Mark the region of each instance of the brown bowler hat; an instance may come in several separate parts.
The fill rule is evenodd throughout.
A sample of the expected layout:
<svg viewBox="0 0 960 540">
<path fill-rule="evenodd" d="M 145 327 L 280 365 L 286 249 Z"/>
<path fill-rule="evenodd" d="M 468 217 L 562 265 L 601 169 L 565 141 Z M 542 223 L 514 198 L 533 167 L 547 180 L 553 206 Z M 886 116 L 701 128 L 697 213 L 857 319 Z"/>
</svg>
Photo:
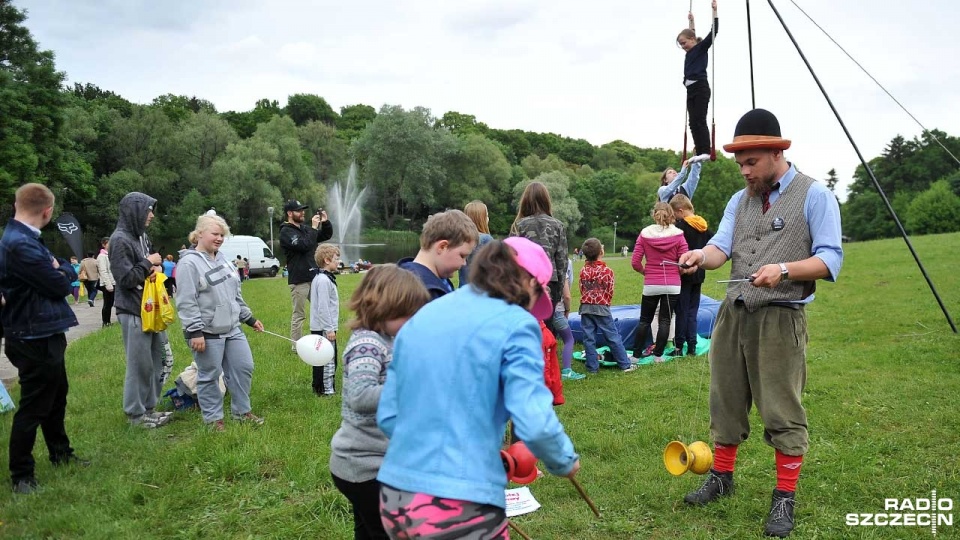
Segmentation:
<svg viewBox="0 0 960 540">
<path fill-rule="evenodd" d="M 736 127 L 733 142 L 723 146 L 723 150 L 727 152 L 734 152 L 752 149 L 766 149 L 787 150 L 791 145 L 791 141 L 781 137 L 780 125 L 776 117 L 768 111 L 763 109 L 753 109 L 742 116 Z"/>
</svg>

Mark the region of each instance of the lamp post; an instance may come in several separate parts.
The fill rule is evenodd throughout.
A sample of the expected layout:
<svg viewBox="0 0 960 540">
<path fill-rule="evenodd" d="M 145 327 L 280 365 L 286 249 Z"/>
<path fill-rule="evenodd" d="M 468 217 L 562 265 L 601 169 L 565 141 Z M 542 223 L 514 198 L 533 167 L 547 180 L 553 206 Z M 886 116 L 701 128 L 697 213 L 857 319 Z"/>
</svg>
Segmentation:
<svg viewBox="0 0 960 540">
<path fill-rule="evenodd" d="M 616 253 L 616 237 L 617 221 L 614 221 L 613 228 L 613 244 L 612 253 Z M 619 219 L 619 216 L 616 216 L 617 219 Z"/>
<path fill-rule="evenodd" d="M 270 228 L 270 247 L 272 253 L 274 250 L 273 226 L 273 221 L 274 207 L 267 207 L 268 216 L 269 214 Z"/>
</svg>

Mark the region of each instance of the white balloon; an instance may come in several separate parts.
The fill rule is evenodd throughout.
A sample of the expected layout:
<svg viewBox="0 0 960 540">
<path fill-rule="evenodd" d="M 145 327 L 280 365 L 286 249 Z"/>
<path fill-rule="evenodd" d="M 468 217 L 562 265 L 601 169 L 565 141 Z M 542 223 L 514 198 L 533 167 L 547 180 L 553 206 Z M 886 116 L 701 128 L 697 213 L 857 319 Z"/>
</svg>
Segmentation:
<svg viewBox="0 0 960 540">
<path fill-rule="evenodd" d="M 298 340 L 295 345 L 297 353 L 304 362 L 312 366 L 322 366 L 328 364 L 333 360 L 334 352 L 334 348 L 332 343 L 322 336 L 317 334 L 310 334 L 302 337 Z"/>
</svg>

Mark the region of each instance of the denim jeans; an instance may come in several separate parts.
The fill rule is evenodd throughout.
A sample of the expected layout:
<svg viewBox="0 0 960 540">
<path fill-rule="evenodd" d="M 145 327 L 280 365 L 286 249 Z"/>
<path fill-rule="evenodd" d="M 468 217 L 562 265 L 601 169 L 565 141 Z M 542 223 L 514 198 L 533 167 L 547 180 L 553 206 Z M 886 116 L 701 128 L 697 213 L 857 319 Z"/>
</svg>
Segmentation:
<svg viewBox="0 0 960 540">
<path fill-rule="evenodd" d="M 620 369 L 627 369 L 631 364 L 617 329 L 611 316 L 604 316 L 588 314 L 581 314 L 581 325 L 583 332 L 583 339 L 587 370 L 592 373 L 598 372 L 599 364 L 596 348 L 596 335 L 598 330 L 602 332 Z"/>
</svg>

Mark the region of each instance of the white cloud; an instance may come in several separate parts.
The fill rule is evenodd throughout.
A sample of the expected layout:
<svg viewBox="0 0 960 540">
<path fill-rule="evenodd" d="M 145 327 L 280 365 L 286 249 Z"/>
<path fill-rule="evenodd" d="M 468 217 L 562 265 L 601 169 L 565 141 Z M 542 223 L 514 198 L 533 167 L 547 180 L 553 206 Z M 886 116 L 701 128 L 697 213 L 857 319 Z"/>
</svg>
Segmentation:
<svg viewBox="0 0 960 540">
<path fill-rule="evenodd" d="M 214 102 L 220 110 L 248 110 L 263 96 L 283 103 L 290 94 L 306 92 L 321 94 L 334 108 L 364 102 L 378 109 L 385 103 L 429 107 L 438 116 L 449 110 L 472 114 L 492 127 L 557 133 L 602 144 L 618 138 L 643 147 L 682 148 L 685 93 L 681 83 L 683 52 L 675 46 L 676 33 L 686 25 L 686 3 L 674 0 L 555 2 L 466 0 L 461 2 L 360 0 L 354 2 L 279 0 L 269 3 L 170 0 L 161 10 L 148 1 L 126 2 L 115 10 L 62 0 L 15 0 L 17 6 L 31 9 L 27 24 L 43 47 L 56 51 L 58 68 L 67 72 L 70 81 L 92 82 L 141 103 L 168 92 L 199 96 Z M 960 136 L 960 65 L 952 62 L 960 48 L 949 36 L 960 23 L 960 12 L 947 0 L 870 4 L 808 0 L 801 6 L 926 125 Z M 795 142 L 787 156 L 805 171 L 822 178 L 831 167 L 847 183 L 859 160 L 774 14 L 764 2 L 751 6 L 757 105 L 778 114 L 785 135 Z M 789 2 L 776 3 L 867 159 L 877 156 L 893 136 L 918 137 L 920 128 Z M 716 116 L 718 146 L 730 140 L 737 119 L 751 107 L 745 4 L 720 0 L 721 26 L 711 64 L 716 71 L 711 115 Z M 694 10 L 701 35 L 709 27 L 709 1 L 696 0 Z"/>
</svg>

